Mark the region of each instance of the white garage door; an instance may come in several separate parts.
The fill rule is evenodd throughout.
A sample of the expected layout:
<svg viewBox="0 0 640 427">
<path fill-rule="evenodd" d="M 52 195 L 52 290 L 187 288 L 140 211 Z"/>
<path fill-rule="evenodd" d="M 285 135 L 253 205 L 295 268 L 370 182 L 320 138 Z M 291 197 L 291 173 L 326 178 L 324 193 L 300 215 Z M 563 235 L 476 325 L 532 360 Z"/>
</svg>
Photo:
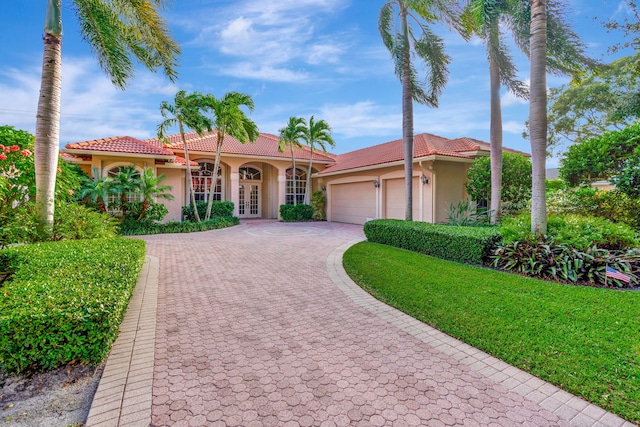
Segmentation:
<svg viewBox="0 0 640 427">
<path fill-rule="evenodd" d="M 403 177 L 398 179 L 383 180 L 384 186 L 385 210 L 383 214 L 385 218 L 396 219 L 405 219 L 405 181 Z M 419 213 L 419 194 L 420 184 L 418 178 L 414 177 L 413 182 L 413 219 L 417 221 Z"/>
<path fill-rule="evenodd" d="M 331 185 L 331 220 L 335 222 L 351 223 L 356 224 L 364 224 L 367 218 L 374 218 L 376 213 L 376 195 L 375 188 L 372 181 L 355 183 Z"/>
</svg>

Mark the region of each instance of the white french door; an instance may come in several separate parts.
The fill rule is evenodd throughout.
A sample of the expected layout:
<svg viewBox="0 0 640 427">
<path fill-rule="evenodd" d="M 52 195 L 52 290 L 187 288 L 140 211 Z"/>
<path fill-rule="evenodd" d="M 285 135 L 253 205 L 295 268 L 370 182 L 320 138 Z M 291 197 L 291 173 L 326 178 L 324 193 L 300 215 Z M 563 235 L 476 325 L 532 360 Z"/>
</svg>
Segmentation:
<svg viewBox="0 0 640 427">
<path fill-rule="evenodd" d="M 238 213 L 240 218 L 262 218 L 261 207 L 261 184 L 257 183 L 240 183 L 239 190 L 239 198 Z"/>
</svg>

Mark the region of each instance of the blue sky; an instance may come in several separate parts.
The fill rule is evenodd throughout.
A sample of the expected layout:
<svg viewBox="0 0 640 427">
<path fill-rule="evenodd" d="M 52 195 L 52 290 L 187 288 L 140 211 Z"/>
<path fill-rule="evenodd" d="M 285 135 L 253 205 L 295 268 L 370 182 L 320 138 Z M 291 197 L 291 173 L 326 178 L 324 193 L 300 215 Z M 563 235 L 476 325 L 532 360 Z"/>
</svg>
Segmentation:
<svg viewBox="0 0 640 427">
<path fill-rule="evenodd" d="M 175 0 L 164 15 L 183 52 L 180 60 L 179 79 L 174 85 L 161 76 L 140 69 L 126 91 L 116 90 L 104 76 L 88 47 L 80 38 L 70 0 L 63 0 L 63 76 L 61 144 L 111 136 L 126 135 L 141 138 L 153 137 L 160 120 L 159 105 L 162 100 L 171 100 L 178 89 L 195 90 L 219 96 L 233 90 L 251 94 L 257 107 L 251 117 L 263 132 L 276 133 L 292 115 L 328 120 L 337 144 L 334 152 L 340 153 L 401 138 L 400 84 L 395 74 L 389 54 L 382 44 L 377 28 L 377 16 L 383 0 Z M 34 132 L 42 53 L 42 31 L 45 9 L 44 0 L 21 0 L 2 4 L 0 33 L 4 41 L 0 64 L 0 124 L 8 124 Z M 439 109 L 415 105 L 415 131 L 432 133 L 446 137 L 467 136 L 489 141 L 489 94 L 488 69 L 484 46 L 477 40 L 468 43 L 445 28 L 438 28 L 452 58 L 448 85 L 441 96 Z M 591 56 L 607 61 L 606 48 L 620 39 L 619 34 L 608 34 L 595 19 L 622 18 L 626 13 L 619 0 L 570 0 L 570 20 L 588 47 Z M 503 91 L 504 145 L 529 152 L 529 142 L 521 136 L 528 113 L 528 104 Z M 528 59 L 514 49 L 513 53 L 522 81 L 528 81 L 529 67 Z M 548 86 L 553 87 L 565 83 L 567 78 L 549 75 Z M 557 160 L 551 158 L 548 163 L 552 167 Z"/>
</svg>

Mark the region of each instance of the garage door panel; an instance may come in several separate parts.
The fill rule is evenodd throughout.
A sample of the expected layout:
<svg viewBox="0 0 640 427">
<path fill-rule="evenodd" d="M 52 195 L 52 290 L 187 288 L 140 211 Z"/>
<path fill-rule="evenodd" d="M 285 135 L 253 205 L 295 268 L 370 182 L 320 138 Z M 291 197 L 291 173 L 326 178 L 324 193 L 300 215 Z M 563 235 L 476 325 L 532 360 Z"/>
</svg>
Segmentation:
<svg viewBox="0 0 640 427">
<path fill-rule="evenodd" d="M 335 222 L 340 222 L 358 224 L 364 224 L 367 218 L 372 218 L 376 216 L 376 197 L 375 188 L 371 181 L 342 184 L 331 185 L 331 220 Z"/>
<path fill-rule="evenodd" d="M 384 191 L 385 207 L 384 218 L 405 220 L 405 182 L 404 178 L 400 178 L 396 179 L 392 179 L 384 180 Z M 418 177 L 414 177 L 413 182 L 413 216 L 415 221 L 418 217 L 419 213 L 419 195 L 420 185 Z"/>
</svg>

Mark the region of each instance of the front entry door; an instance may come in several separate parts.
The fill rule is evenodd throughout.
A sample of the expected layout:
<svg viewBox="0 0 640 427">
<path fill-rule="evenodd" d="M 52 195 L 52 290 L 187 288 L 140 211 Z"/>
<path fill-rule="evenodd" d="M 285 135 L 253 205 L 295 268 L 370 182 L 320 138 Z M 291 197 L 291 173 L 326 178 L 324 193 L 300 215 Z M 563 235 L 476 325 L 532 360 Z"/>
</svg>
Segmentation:
<svg viewBox="0 0 640 427">
<path fill-rule="evenodd" d="M 238 210 L 240 218 L 261 218 L 261 205 L 260 200 L 261 192 L 261 188 L 260 184 L 254 183 L 240 183 L 239 192 L 239 203 Z"/>
</svg>

